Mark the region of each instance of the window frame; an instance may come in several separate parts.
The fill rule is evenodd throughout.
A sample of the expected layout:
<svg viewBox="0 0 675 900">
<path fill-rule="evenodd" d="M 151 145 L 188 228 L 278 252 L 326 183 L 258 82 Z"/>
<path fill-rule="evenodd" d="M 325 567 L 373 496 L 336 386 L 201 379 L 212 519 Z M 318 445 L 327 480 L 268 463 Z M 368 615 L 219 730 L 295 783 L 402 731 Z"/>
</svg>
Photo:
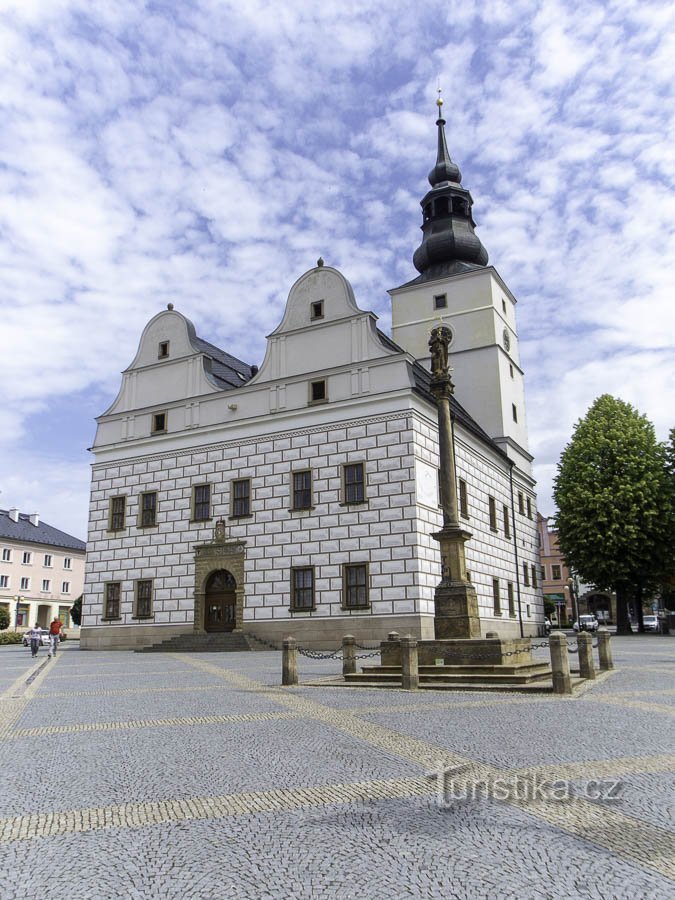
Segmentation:
<svg viewBox="0 0 675 900">
<path fill-rule="evenodd" d="M 12 562 L 12 548 L 2 548 L 2 562 Z"/>
<path fill-rule="evenodd" d="M 126 513 L 127 499 L 126 495 L 116 495 L 109 498 L 109 512 L 108 531 L 117 532 L 125 530 L 126 526 Z M 116 501 L 121 501 L 121 512 L 115 510 L 115 505 Z M 116 518 L 122 524 L 116 525 Z"/>
<path fill-rule="evenodd" d="M 53 555 L 48 553 L 44 553 L 43 567 L 52 568 L 53 566 Z"/>
<path fill-rule="evenodd" d="M 137 579 L 134 584 L 134 605 L 133 618 L 140 619 L 149 619 L 154 618 L 154 584 L 153 579 L 144 578 L 142 579 Z M 141 598 L 141 586 L 149 585 L 148 595 Z M 148 603 L 148 612 L 141 612 L 141 603 Z M 143 590 L 145 593 L 145 586 Z"/>
<path fill-rule="evenodd" d="M 310 302 L 310 321 L 322 320 L 325 316 L 324 305 L 324 298 L 319 300 L 313 301 Z"/>
<path fill-rule="evenodd" d="M 9 589 L 9 576 L 5 574 L 0 574 L 0 589 Z"/>
<path fill-rule="evenodd" d="M 291 472 L 291 510 L 296 511 L 311 509 L 313 500 L 312 491 L 312 472 L 311 468 L 295 470 Z M 308 476 L 308 486 L 297 487 L 295 479 L 301 476 Z M 307 503 L 298 503 L 298 494 L 307 494 Z"/>
<path fill-rule="evenodd" d="M 290 570 L 290 612 L 310 612 L 316 610 L 315 584 L 316 586 L 315 570 L 315 566 L 293 566 Z M 300 573 L 311 573 L 311 584 L 308 586 L 304 585 L 298 586 L 296 583 L 296 575 Z M 299 592 L 303 594 L 309 590 L 311 603 L 310 605 L 298 605 L 298 599 Z"/>
<path fill-rule="evenodd" d="M 560 581 L 562 580 L 562 564 L 557 564 L 551 563 L 551 580 Z"/>
<path fill-rule="evenodd" d="M 51 579 L 42 579 L 41 593 L 51 593 Z"/>
<path fill-rule="evenodd" d="M 151 434 L 160 434 L 167 433 L 168 429 L 168 410 L 161 410 L 151 413 Z M 159 416 L 163 416 L 163 427 L 157 427 L 157 419 Z"/>
<path fill-rule="evenodd" d="M 458 478 L 458 491 L 459 511 L 462 518 L 469 520 L 468 493 L 468 488 L 467 483 L 464 479 Z"/>
<path fill-rule="evenodd" d="M 533 588 L 536 589 L 538 588 L 537 569 L 536 564 L 531 564 L 531 583 Z"/>
<path fill-rule="evenodd" d="M 61 589 L 61 593 L 64 594 L 70 594 L 70 581 L 63 581 L 62 584 Z"/>
<path fill-rule="evenodd" d="M 230 518 L 240 519 L 252 516 L 251 510 L 252 498 L 252 479 L 248 477 L 246 478 L 233 479 L 230 486 Z M 246 484 L 247 490 L 245 496 L 237 496 L 237 486 Z M 238 508 L 238 504 L 245 502 L 245 507 Z"/>
<path fill-rule="evenodd" d="M 508 581 L 507 584 L 507 588 L 508 610 L 510 618 L 515 618 L 516 616 L 515 597 L 514 586 L 513 582 Z"/>
<path fill-rule="evenodd" d="M 72 569 L 72 558 L 70 557 L 64 557 L 63 564 L 63 569 L 71 571 Z"/>
<path fill-rule="evenodd" d="M 495 497 L 489 495 L 488 499 L 489 517 L 489 524 L 491 532 L 497 533 L 498 529 L 497 524 L 497 506 Z"/>
<path fill-rule="evenodd" d="M 509 507 L 505 504 L 503 504 L 503 521 L 504 535 L 506 539 L 510 539 L 512 536 L 511 529 L 510 512 Z"/>
<path fill-rule="evenodd" d="M 518 508 L 519 514 L 524 515 L 525 513 L 525 499 L 523 491 L 518 491 Z"/>
<path fill-rule="evenodd" d="M 23 551 L 22 556 L 22 565 L 32 565 L 32 559 L 33 555 L 31 551 Z"/>
<path fill-rule="evenodd" d="M 158 523 L 157 521 L 158 491 L 144 491 L 139 495 L 138 510 L 138 520 L 137 527 L 142 529 L 156 527 Z M 146 508 L 145 505 L 146 498 L 154 498 L 152 505 Z M 152 513 L 152 521 L 144 521 L 148 512 Z"/>
<path fill-rule="evenodd" d="M 369 566 L 367 562 L 358 562 L 354 563 L 344 563 L 342 569 L 342 606 L 343 610 L 361 610 L 370 608 L 370 579 Z M 357 570 L 363 570 L 363 584 L 349 584 L 349 573 Z M 365 599 L 361 602 L 351 603 L 349 601 L 350 593 L 355 589 L 358 591 L 363 590 Z"/>
<path fill-rule="evenodd" d="M 530 575 L 528 566 L 527 562 L 522 562 L 523 576 L 523 583 L 525 587 L 530 587 Z"/>
<path fill-rule="evenodd" d="M 191 512 L 191 522 L 206 522 L 211 520 L 213 514 L 212 509 L 212 499 L 211 484 L 207 482 L 192 485 Z M 208 496 L 206 500 L 198 499 L 197 494 L 198 490 L 208 488 Z M 198 510 L 201 514 L 203 506 L 206 506 L 207 515 L 198 514 Z"/>
<path fill-rule="evenodd" d="M 28 576 L 22 576 L 20 579 L 20 586 L 19 590 L 24 591 L 31 591 L 30 583 L 31 585 L 31 578 Z"/>
<path fill-rule="evenodd" d="M 158 359 L 167 359 L 170 355 L 170 341 L 168 340 L 166 341 L 160 341 L 158 344 Z"/>
<path fill-rule="evenodd" d="M 342 484 L 342 500 L 341 505 L 352 506 L 362 504 L 367 502 L 366 484 L 366 469 L 364 461 L 357 461 L 352 463 L 346 463 L 342 464 L 341 476 Z M 353 481 L 348 481 L 348 470 L 355 470 L 360 469 L 362 479 Z M 350 489 L 360 487 L 360 496 L 350 498 Z"/>
<path fill-rule="evenodd" d="M 434 310 L 447 309 L 447 293 L 433 295 L 433 306 Z"/>
<path fill-rule="evenodd" d="M 104 621 L 115 621 L 121 619 L 121 588 L 122 582 L 118 581 L 104 582 L 103 614 L 101 618 Z M 110 615 L 110 604 L 116 604 L 116 615 Z M 111 594 L 116 594 L 116 597 L 111 597 Z"/>
<path fill-rule="evenodd" d="M 531 498 L 528 494 L 526 497 L 526 514 L 528 519 L 533 519 L 532 508 L 532 503 Z"/>
<path fill-rule="evenodd" d="M 328 402 L 328 396 L 327 379 L 324 378 L 320 379 L 316 379 L 309 382 L 309 399 L 308 401 L 309 405 L 320 405 Z M 314 397 L 314 388 L 320 386 L 323 386 L 323 397 Z"/>
<path fill-rule="evenodd" d="M 502 614 L 499 578 L 492 578 L 493 616 L 501 616 Z"/>
</svg>

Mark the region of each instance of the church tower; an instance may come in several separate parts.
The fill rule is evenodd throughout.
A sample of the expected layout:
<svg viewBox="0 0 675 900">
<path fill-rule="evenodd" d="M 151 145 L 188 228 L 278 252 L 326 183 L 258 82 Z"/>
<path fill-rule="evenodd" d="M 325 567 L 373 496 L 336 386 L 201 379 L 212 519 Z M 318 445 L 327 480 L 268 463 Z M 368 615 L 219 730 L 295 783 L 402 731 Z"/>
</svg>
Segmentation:
<svg viewBox="0 0 675 900">
<path fill-rule="evenodd" d="M 429 338 L 432 328 L 441 324 L 451 329 L 450 355 L 456 397 L 461 404 L 524 473 L 530 474 L 532 458 L 528 450 L 523 372 L 520 366 L 516 316 L 516 300 L 493 266 L 488 265 L 488 255 L 476 233 L 472 211 L 473 199 L 468 189 L 462 185 L 460 168 L 450 157 L 447 146 L 441 100 L 439 96 L 437 160 L 428 177 L 431 188 L 421 201 L 423 215 L 422 240 L 413 257 L 413 263 L 420 274 L 413 280 L 389 292 L 392 300 L 392 338 L 428 368 L 429 362 Z"/>
</svg>

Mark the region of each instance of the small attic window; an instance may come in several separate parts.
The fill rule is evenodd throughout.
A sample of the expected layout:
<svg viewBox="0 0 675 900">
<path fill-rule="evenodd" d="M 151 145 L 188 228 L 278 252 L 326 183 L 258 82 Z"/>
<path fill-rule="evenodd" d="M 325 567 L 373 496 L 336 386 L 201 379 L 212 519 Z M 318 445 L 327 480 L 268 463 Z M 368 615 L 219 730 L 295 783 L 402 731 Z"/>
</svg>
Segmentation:
<svg viewBox="0 0 675 900">
<path fill-rule="evenodd" d="M 167 414 L 166 411 L 160 412 L 152 414 L 152 434 L 166 432 L 167 428 Z"/>
<path fill-rule="evenodd" d="M 310 307 L 310 320 L 322 319 L 324 316 L 324 301 L 322 300 L 311 302 Z"/>
<path fill-rule="evenodd" d="M 310 403 L 319 403 L 326 402 L 327 398 L 327 392 L 326 381 L 322 379 L 310 383 Z"/>
<path fill-rule="evenodd" d="M 440 295 L 435 295 L 433 299 L 434 303 L 434 309 L 442 309 L 447 308 L 447 294 L 442 294 Z"/>
<path fill-rule="evenodd" d="M 161 359 L 169 357 L 169 351 L 170 341 L 161 341 L 158 346 L 158 358 Z"/>
<path fill-rule="evenodd" d="M 506 306 L 506 302 L 502 297 L 502 309 L 504 314 L 506 314 L 507 310 Z"/>
</svg>

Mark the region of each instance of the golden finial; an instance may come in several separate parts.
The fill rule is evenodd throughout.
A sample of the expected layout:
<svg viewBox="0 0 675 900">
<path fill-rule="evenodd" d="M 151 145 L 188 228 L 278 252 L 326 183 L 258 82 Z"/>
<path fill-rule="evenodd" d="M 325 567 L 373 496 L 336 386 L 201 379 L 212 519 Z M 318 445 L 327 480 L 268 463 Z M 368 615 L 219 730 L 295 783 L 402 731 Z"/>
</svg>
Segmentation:
<svg viewBox="0 0 675 900">
<path fill-rule="evenodd" d="M 439 82 L 439 86 L 437 90 L 438 96 L 437 101 L 436 99 L 436 104 L 438 107 L 440 112 L 443 104 L 443 100 L 441 94 L 442 94 L 442 90 Z"/>
</svg>

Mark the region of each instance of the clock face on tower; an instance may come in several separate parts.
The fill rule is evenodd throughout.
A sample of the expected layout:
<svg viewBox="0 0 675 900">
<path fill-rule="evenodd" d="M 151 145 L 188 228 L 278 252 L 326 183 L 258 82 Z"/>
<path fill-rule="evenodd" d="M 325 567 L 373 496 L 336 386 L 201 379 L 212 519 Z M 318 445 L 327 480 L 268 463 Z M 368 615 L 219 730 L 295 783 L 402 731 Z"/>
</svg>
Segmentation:
<svg viewBox="0 0 675 900">
<path fill-rule="evenodd" d="M 507 329 L 504 327 L 503 334 L 503 343 L 504 347 L 507 352 L 510 350 L 510 336 Z"/>
</svg>

